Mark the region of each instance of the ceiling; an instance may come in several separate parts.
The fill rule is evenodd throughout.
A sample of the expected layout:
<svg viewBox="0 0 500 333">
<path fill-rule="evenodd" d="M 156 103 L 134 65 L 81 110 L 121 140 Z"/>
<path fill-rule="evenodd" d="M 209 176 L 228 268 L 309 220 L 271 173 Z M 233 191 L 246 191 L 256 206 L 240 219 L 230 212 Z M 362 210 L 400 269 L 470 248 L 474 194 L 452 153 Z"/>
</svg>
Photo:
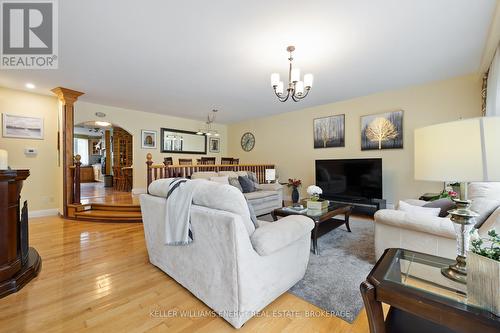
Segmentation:
<svg viewBox="0 0 500 333">
<path fill-rule="evenodd" d="M 215 1 L 174 1 L 67 0 L 59 2 L 59 70 L 0 70 L 0 85 L 21 90 L 27 82 L 33 82 L 38 93 L 48 93 L 51 88 L 61 86 L 85 92 L 81 100 L 101 104 L 203 120 L 212 108 L 220 109 L 217 122 L 229 123 L 333 102 L 373 93 L 478 72 L 495 6 L 495 0 L 408 0 L 250 1 L 219 0 Z M 284 49 L 290 44 L 296 45 L 295 62 L 303 73 L 312 72 L 316 78 L 309 97 L 298 103 L 277 101 L 270 86 L 270 73 L 279 71 L 283 78 L 287 70 L 287 54 Z"/>
</svg>

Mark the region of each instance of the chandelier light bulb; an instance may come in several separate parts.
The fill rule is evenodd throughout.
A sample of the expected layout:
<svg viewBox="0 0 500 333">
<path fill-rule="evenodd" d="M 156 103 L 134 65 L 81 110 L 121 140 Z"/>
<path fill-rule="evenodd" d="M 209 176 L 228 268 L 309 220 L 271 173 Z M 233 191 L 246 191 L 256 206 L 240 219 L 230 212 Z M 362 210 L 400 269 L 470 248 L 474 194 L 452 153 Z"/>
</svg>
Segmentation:
<svg viewBox="0 0 500 333">
<path fill-rule="evenodd" d="M 304 75 L 304 85 L 307 89 L 308 88 L 312 87 L 313 83 L 313 75 L 309 73 Z"/>
<path fill-rule="evenodd" d="M 295 87 L 295 91 L 298 96 L 299 96 L 303 95 L 304 91 L 304 82 L 302 81 L 298 81 L 297 83 L 296 81 Z"/>
<path fill-rule="evenodd" d="M 278 82 L 278 84 L 276 88 L 276 93 L 279 94 L 283 94 L 284 90 L 284 85 L 282 81 Z"/>
<path fill-rule="evenodd" d="M 292 68 L 291 73 L 291 81 L 294 82 L 300 81 L 300 69 L 298 68 Z"/>
<path fill-rule="evenodd" d="M 271 76 L 271 86 L 274 87 L 278 85 L 280 81 L 280 77 L 279 73 L 272 73 Z"/>
</svg>

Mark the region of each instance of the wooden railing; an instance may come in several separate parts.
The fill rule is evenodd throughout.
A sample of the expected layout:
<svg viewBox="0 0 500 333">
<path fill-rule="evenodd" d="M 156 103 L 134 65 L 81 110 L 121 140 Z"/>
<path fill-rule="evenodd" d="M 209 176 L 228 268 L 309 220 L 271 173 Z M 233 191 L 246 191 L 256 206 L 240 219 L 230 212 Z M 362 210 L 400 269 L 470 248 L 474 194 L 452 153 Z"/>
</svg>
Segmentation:
<svg viewBox="0 0 500 333">
<path fill-rule="evenodd" d="M 190 178 L 193 173 L 198 172 L 203 172 L 210 171 L 208 172 L 231 171 L 251 171 L 255 173 L 260 184 L 265 182 L 265 169 L 273 169 L 276 167 L 272 164 L 249 164 L 227 165 L 175 165 L 155 164 L 152 160 L 152 156 L 149 152 L 146 157 L 147 173 L 147 186 L 156 179 L 179 177 Z"/>
<path fill-rule="evenodd" d="M 72 171 L 72 178 L 73 182 L 71 187 L 72 193 L 68 193 L 69 198 L 71 203 L 80 205 L 81 203 L 80 179 L 81 163 L 81 156 L 77 154 L 74 158 L 74 163 L 73 165 L 69 167 Z"/>
</svg>

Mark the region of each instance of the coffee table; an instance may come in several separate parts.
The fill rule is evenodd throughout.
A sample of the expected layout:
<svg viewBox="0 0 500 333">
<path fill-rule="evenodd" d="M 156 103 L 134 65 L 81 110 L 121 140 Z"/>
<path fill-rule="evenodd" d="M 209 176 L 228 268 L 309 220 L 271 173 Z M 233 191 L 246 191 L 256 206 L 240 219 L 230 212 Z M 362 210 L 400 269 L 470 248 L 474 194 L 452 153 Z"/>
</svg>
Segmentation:
<svg viewBox="0 0 500 333">
<path fill-rule="evenodd" d="M 312 237 L 313 253 L 319 256 L 320 252 L 317 241 L 319 237 L 343 225 L 345 225 L 348 231 L 351 232 L 349 224 L 349 218 L 353 208 L 351 205 L 338 203 L 330 203 L 327 209 L 321 211 L 308 209 L 306 212 L 296 212 L 285 209 L 285 207 L 276 209 L 271 213 L 273 220 L 276 221 L 280 217 L 285 217 L 291 215 L 302 215 L 308 217 L 314 221 L 315 225 L 314 229 L 312 231 Z M 338 215 L 344 215 L 344 219 L 334 218 Z M 305 202 L 301 203 L 305 206 Z"/>
<path fill-rule="evenodd" d="M 448 279 L 441 274 L 441 268 L 452 264 L 454 260 L 403 249 L 391 248 L 386 250 L 366 279 L 360 286 L 365 306 L 371 333 L 392 333 L 396 332 L 417 333 L 423 332 L 430 333 L 448 333 L 452 332 L 471 333 L 500 333 L 500 318 L 481 306 L 468 296 L 467 285 Z M 385 319 L 382 308 L 382 303 L 390 305 L 390 309 Z"/>
</svg>

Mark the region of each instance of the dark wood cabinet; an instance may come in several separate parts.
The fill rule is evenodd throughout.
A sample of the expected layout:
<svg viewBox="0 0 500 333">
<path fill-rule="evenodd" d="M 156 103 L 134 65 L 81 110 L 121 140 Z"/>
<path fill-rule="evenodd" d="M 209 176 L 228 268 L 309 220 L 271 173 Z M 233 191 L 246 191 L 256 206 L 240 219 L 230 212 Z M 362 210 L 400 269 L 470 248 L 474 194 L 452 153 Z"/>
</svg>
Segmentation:
<svg viewBox="0 0 500 333">
<path fill-rule="evenodd" d="M 41 268 L 41 259 L 37 251 L 33 248 L 29 248 L 28 231 L 28 209 L 26 201 L 21 210 L 20 203 L 20 195 L 23 183 L 29 176 L 29 170 L 0 170 L 0 297 L 3 297 L 20 289 L 33 278 L 37 275 Z"/>
</svg>

